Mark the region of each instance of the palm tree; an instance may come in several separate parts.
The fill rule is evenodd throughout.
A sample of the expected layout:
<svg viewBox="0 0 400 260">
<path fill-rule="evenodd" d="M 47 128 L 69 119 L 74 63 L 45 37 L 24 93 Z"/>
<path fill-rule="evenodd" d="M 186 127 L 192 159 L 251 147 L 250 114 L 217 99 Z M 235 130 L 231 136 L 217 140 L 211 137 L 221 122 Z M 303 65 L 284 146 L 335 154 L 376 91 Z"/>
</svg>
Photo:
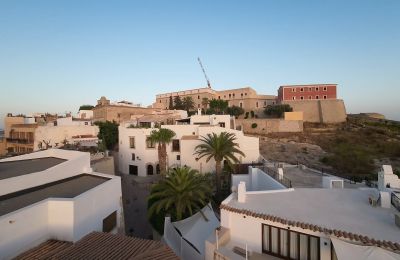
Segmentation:
<svg viewBox="0 0 400 260">
<path fill-rule="evenodd" d="M 195 103 L 192 98 L 193 97 L 187 96 L 183 98 L 182 103 L 182 107 L 189 113 L 190 110 L 194 109 Z"/>
<path fill-rule="evenodd" d="M 198 155 L 198 159 L 206 157 L 206 162 L 209 162 L 212 157 L 216 163 L 216 175 L 217 197 L 220 193 L 220 178 L 222 171 L 222 161 L 225 160 L 230 164 L 233 162 L 238 164 L 240 162 L 236 155 L 237 154 L 244 156 L 246 155 L 239 149 L 239 145 L 235 142 L 236 136 L 232 133 L 223 132 L 219 134 L 219 135 L 215 133 L 209 134 L 200 138 L 201 143 L 195 147 L 195 155 Z"/>
<path fill-rule="evenodd" d="M 209 99 L 207 97 L 203 97 L 201 102 L 204 109 L 207 109 L 207 107 L 209 104 Z"/>
<path fill-rule="evenodd" d="M 161 211 L 171 214 L 176 220 L 180 220 L 184 217 L 193 215 L 194 211 L 203 208 L 211 199 L 212 190 L 207 177 L 188 167 L 170 169 L 167 175 L 167 178 L 163 179 L 152 187 L 150 196 L 149 196 L 148 200 L 153 202 L 149 205 L 148 212 L 150 218 L 155 214 L 157 214 Z"/>
<path fill-rule="evenodd" d="M 157 130 L 153 130 L 147 140 L 151 142 L 159 144 L 158 145 L 158 156 L 160 168 L 160 173 L 165 176 L 167 171 L 167 156 L 166 145 L 170 143 L 175 135 L 175 132 L 169 129 L 165 128 L 161 128 Z"/>
</svg>

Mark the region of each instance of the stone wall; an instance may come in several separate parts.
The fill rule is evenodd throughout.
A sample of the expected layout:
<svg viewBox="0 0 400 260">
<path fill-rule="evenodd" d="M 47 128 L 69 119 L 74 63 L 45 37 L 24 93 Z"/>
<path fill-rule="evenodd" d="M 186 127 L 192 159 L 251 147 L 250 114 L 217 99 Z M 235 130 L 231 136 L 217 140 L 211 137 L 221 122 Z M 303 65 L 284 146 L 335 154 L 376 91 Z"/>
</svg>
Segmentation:
<svg viewBox="0 0 400 260">
<path fill-rule="evenodd" d="M 292 107 L 294 112 L 303 112 L 304 120 L 305 122 L 324 123 L 338 123 L 345 122 L 347 117 L 345 106 L 343 100 L 305 100 L 301 101 L 297 100 L 298 101 L 285 101 L 282 103 L 288 104 Z"/>
<path fill-rule="evenodd" d="M 292 132 L 303 132 L 303 121 L 299 120 L 293 120 L 287 121 L 283 119 L 258 119 L 253 118 L 253 119 L 236 119 L 236 125 L 240 127 L 245 134 L 260 134 Z M 252 126 L 253 124 L 258 124 L 254 129 Z"/>
</svg>

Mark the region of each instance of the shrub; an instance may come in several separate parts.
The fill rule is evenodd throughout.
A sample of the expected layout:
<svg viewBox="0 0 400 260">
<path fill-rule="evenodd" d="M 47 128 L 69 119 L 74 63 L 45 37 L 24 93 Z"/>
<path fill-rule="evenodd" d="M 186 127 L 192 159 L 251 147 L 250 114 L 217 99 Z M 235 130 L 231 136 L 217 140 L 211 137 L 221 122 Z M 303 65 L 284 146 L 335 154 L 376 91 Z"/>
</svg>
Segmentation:
<svg viewBox="0 0 400 260">
<path fill-rule="evenodd" d="M 254 129 L 255 128 L 257 128 L 257 123 L 252 123 L 251 127 Z"/>
<path fill-rule="evenodd" d="M 255 114 L 254 111 L 250 111 L 251 117 L 252 118 L 254 118 Z"/>
<path fill-rule="evenodd" d="M 268 105 L 264 111 L 264 113 L 268 116 L 281 118 L 284 114 L 284 112 L 292 112 L 293 110 L 293 109 L 290 105 L 286 104 L 281 104 L 283 105 Z"/>
</svg>

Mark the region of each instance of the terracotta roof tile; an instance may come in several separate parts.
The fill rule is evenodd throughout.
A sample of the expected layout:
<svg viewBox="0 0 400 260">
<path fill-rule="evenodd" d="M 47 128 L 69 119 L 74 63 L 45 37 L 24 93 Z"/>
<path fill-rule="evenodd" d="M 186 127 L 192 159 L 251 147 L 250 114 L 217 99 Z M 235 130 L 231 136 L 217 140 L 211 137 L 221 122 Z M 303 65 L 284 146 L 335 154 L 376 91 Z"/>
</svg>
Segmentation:
<svg viewBox="0 0 400 260">
<path fill-rule="evenodd" d="M 73 245 L 72 244 L 71 242 L 60 241 L 56 240 L 49 240 L 29 250 L 14 258 L 14 260 L 21 260 L 42 259 L 50 259 L 56 254 L 63 250 Z"/>
<path fill-rule="evenodd" d="M 335 236 L 339 238 L 341 237 L 355 241 L 359 241 L 366 245 L 371 245 L 386 248 L 400 253 L 400 243 L 395 243 L 391 241 L 382 241 L 356 234 L 349 233 L 345 231 L 339 230 L 334 229 L 334 230 L 307 223 L 283 219 L 282 218 L 271 215 L 259 213 L 255 213 L 251 211 L 244 209 L 238 209 L 221 203 L 220 209 L 226 210 L 234 213 L 243 214 L 251 217 L 260 218 L 265 220 L 269 220 L 274 222 L 285 223 L 292 226 L 299 227 L 304 229 L 308 229 L 314 231 L 318 231 L 322 233 L 328 233 Z"/>
</svg>

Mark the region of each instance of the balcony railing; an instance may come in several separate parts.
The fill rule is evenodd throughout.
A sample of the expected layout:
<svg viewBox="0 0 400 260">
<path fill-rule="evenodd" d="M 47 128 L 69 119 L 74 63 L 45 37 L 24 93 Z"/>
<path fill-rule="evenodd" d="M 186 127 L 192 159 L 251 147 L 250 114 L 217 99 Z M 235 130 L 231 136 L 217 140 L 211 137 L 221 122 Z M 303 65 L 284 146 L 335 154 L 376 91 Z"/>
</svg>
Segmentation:
<svg viewBox="0 0 400 260">
<path fill-rule="evenodd" d="M 277 173 L 277 169 L 264 166 L 260 166 L 262 167 L 256 167 L 260 169 L 270 176 L 283 185 L 288 188 L 292 188 L 292 184 L 290 179 L 284 176 L 280 176 L 278 172 Z"/>
<path fill-rule="evenodd" d="M 391 197 L 391 203 L 395 209 L 396 208 L 399 212 L 400 210 L 400 193 L 398 193 L 392 192 Z"/>
<path fill-rule="evenodd" d="M 24 139 L 10 138 L 6 138 L 7 142 L 11 143 L 26 144 L 33 144 L 34 142 L 33 140 L 29 139 Z"/>
</svg>

